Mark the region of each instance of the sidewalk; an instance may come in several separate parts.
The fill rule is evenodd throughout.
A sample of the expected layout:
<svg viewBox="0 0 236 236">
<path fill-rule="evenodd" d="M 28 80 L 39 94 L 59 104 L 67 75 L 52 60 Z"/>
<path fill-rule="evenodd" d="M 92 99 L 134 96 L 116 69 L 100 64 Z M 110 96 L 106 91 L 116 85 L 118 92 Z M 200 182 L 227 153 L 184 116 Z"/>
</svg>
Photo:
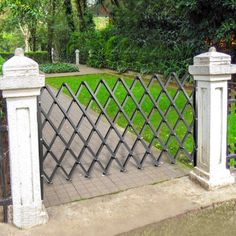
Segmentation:
<svg viewBox="0 0 236 236">
<path fill-rule="evenodd" d="M 121 74 L 116 71 L 109 69 L 101 69 L 90 67 L 86 65 L 82 65 L 82 64 L 78 66 L 80 70 L 81 71 L 77 72 L 59 73 L 45 74 L 46 78 L 59 77 L 72 76 L 76 76 L 90 74 L 96 74 L 109 73 L 118 75 L 129 76 L 134 77 L 140 73 L 137 72 L 129 71 Z M 152 76 L 150 75 L 145 75 L 148 76 Z"/>
<path fill-rule="evenodd" d="M 45 74 L 46 78 L 57 77 L 74 76 L 90 74 L 96 74 L 103 73 L 112 72 L 112 71 L 105 69 L 100 69 L 89 67 L 86 65 L 79 65 L 79 67 L 80 71 L 78 72 L 59 73 Z M 114 70 L 113 73 L 116 73 Z"/>
<path fill-rule="evenodd" d="M 210 192 L 203 189 L 197 185 L 190 181 L 188 177 L 181 178 L 172 180 L 158 184 L 141 187 L 114 194 L 68 204 L 57 207 L 51 207 L 47 209 L 51 219 L 47 225 L 39 226 L 32 229 L 22 231 L 17 229 L 10 225 L 0 224 L 0 235 L 20 235 L 31 235 L 35 236 L 48 235 L 55 235 L 96 236 L 111 236 L 153 223 L 188 212 L 192 210 L 199 210 L 207 206 L 224 201 L 232 200 L 236 198 L 236 185 L 231 186 Z"/>
</svg>

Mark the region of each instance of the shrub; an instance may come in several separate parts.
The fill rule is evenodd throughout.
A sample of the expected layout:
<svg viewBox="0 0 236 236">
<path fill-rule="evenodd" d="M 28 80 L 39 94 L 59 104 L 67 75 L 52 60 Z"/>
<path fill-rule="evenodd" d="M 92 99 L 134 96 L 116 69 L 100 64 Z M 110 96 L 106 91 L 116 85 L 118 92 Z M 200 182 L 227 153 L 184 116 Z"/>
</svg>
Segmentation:
<svg viewBox="0 0 236 236">
<path fill-rule="evenodd" d="M 143 74 L 152 73 L 158 73 L 166 75 L 173 71 L 182 76 L 187 70 L 188 65 L 192 63 L 193 51 L 193 47 L 185 42 L 168 45 L 164 42 L 158 40 L 152 44 L 146 44 L 141 46 L 128 38 L 121 35 L 114 34 L 114 31 L 105 30 L 97 33 L 96 37 L 96 41 L 94 37 L 91 42 L 86 42 L 87 48 L 89 46 L 91 52 L 86 62 L 91 66 L 96 67 L 103 67 L 115 70 L 121 73 L 128 70 L 132 70 Z"/>
<path fill-rule="evenodd" d="M 76 48 L 80 49 L 80 61 L 94 67 L 100 68 L 102 67 L 115 70 L 121 73 L 130 70 L 144 74 L 151 73 L 157 73 L 166 75 L 173 71 L 182 76 L 187 70 L 188 65 L 192 62 L 194 47 L 189 43 L 182 41 L 175 42 L 171 40 L 171 43 L 159 38 L 153 38 L 148 41 L 148 40 L 141 44 L 137 41 L 126 35 L 122 34 L 113 26 L 109 26 L 108 28 L 98 31 L 91 30 L 86 32 L 74 32 L 67 47 L 67 55 L 73 55 Z"/>
<path fill-rule="evenodd" d="M 10 52 L 0 52 L 0 56 L 5 60 L 7 60 L 14 56 L 14 54 Z"/>
<path fill-rule="evenodd" d="M 73 64 L 65 63 L 57 63 L 53 64 L 42 64 L 40 65 L 40 69 L 42 72 L 50 74 L 51 73 L 55 73 L 72 72 L 77 72 L 79 71 L 79 67 Z"/>
<path fill-rule="evenodd" d="M 75 50 L 78 49 L 79 49 L 80 53 L 80 62 L 82 63 L 86 63 L 88 59 L 89 54 L 89 50 L 95 48 L 98 40 L 98 33 L 95 31 L 91 29 L 91 30 L 84 32 L 74 32 L 71 36 L 69 43 L 67 45 L 67 55 L 69 59 L 70 57 L 70 61 L 74 61 L 75 59 Z"/>
<path fill-rule="evenodd" d="M 38 63 L 40 64 L 47 63 L 49 62 L 48 53 L 47 51 L 36 51 L 34 52 L 29 52 L 25 53 L 25 55 L 34 60 Z"/>
<path fill-rule="evenodd" d="M 25 55 L 34 60 L 38 63 L 40 64 L 49 62 L 48 53 L 47 51 L 36 51 L 34 52 L 25 52 Z M 8 52 L 0 52 L 0 56 L 6 60 L 7 60 L 14 56 L 14 53 Z"/>
</svg>

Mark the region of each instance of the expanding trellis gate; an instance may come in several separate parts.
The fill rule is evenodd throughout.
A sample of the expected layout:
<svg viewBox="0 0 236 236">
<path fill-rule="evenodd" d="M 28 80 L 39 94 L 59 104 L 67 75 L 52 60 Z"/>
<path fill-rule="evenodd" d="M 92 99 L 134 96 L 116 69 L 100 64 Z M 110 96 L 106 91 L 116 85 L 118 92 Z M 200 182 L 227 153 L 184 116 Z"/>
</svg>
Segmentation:
<svg viewBox="0 0 236 236">
<path fill-rule="evenodd" d="M 87 177 L 91 175 L 93 168 L 99 168 L 105 176 L 114 162 L 121 171 L 127 170 L 130 162 L 140 169 L 151 161 L 157 167 L 164 156 L 168 158 L 171 163 L 175 163 L 177 157 L 182 156 L 190 161 L 194 159 L 195 147 L 194 127 L 195 123 L 194 98 L 194 86 L 190 85 L 186 88 L 190 78 L 188 74 L 180 79 L 175 74 L 171 74 L 164 83 L 158 76 L 153 76 L 149 82 L 143 81 L 139 76 L 129 82 L 119 79 L 113 84 L 102 80 L 93 88 L 83 81 L 78 85 L 78 89 L 74 91 L 65 83 L 56 91 L 47 86 L 42 89 L 41 98 L 39 102 L 39 115 L 41 120 L 40 135 L 42 176 L 50 183 L 59 168 L 67 179 L 71 179 L 74 172 L 78 168 Z"/>
</svg>

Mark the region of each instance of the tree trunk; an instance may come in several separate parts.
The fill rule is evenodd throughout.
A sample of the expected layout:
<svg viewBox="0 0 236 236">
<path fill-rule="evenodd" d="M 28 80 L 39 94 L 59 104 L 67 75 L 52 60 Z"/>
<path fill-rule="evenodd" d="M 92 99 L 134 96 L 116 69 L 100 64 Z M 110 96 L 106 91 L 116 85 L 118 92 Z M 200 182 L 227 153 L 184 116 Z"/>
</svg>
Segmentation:
<svg viewBox="0 0 236 236">
<path fill-rule="evenodd" d="M 32 50 L 35 51 L 37 50 L 37 28 L 36 23 L 35 23 L 32 28 L 31 31 L 31 42 Z"/>
<path fill-rule="evenodd" d="M 52 61 L 52 50 L 53 46 L 54 32 L 54 24 L 56 5 L 56 0 L 51 0 L 50 3 L 50 16 L 48 20 L 48 46 L 47 44 L 48 58 L 51 63 Z"/>
<path fill-rule="evenodd" d="M 103 9 L 106 13 L 106 14 L 110 16 L 110 13 L 107 7 L 105 6 L 104 1 L 100 1 L 100 3 Z"/>
<path fill-rule="evenodd" d="M 29 29 L 27 25 L 22 26 L 19 22 L 19 26 L 21 31 L 24 38 L 25 50 L 25 52 L 29 52 L 30 50 L 30 41 L 29 43 L 30 39 L 30 34 L 31 36 Z"/>
<path fill-rule="evenodd" d="M 80 0 L 76 0 L 76 5 L 78 14 L 80 21 L 80 30 L 83 31 L 84 31 L 85 27 L 84 12 L 83 2 Z"/>
<path fill-rule="evenodd" d="M 71 32 L 74 32 L 75 31 L 75 27 L 73 19 L 73 15 L 72 8 L 71 0 L 64 0 L 64 5 L 65 7 L 67 20 L 68 26 Z"/>
<path fill-rule="evenodd" d="M 30 51 L 30 47 L 29 38 L 25 38 L 24 40 L 25 44 L 25 52 L 29 52 Z"/>
</svg>

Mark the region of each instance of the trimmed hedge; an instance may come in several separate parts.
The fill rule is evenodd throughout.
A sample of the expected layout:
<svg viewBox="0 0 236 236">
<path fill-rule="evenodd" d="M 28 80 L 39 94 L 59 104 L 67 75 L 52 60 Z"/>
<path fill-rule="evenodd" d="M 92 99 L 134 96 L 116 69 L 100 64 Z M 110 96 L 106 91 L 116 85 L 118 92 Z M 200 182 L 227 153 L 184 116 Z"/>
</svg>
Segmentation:
<svg viewBox="0 0 236 236">
<path fill-rule="evenodd" d="M 49 62 L 48 53 L 47 51 L 37 51 L 33 52 L 25 52 L 25 55 L 34 60 L 38 63 L 40 64 L 47 63 Z M 0 56 L 5 60 L 7 60 L 14 56 L 14 53 L 8 52 L 0 52 Z"/>
<path fill-rule="evenodd" d="M 34 60 L 40 64 L 47 63 L 49 62 L 48 53 L 47 51 L 38 51 L 34 52 L 29 52 L 24 54 Z"/>
<path fill-rule="evenodd" d="M 77 72 L 79 71 L 79 67 L 73 64 L 65 63 L 57 63 L 53 64 L 41 64 L 39 68 L 40 68 L 41 71 L 48 74 L 53 73 L 58 73 L 73 72 Z"/>
</svg>

